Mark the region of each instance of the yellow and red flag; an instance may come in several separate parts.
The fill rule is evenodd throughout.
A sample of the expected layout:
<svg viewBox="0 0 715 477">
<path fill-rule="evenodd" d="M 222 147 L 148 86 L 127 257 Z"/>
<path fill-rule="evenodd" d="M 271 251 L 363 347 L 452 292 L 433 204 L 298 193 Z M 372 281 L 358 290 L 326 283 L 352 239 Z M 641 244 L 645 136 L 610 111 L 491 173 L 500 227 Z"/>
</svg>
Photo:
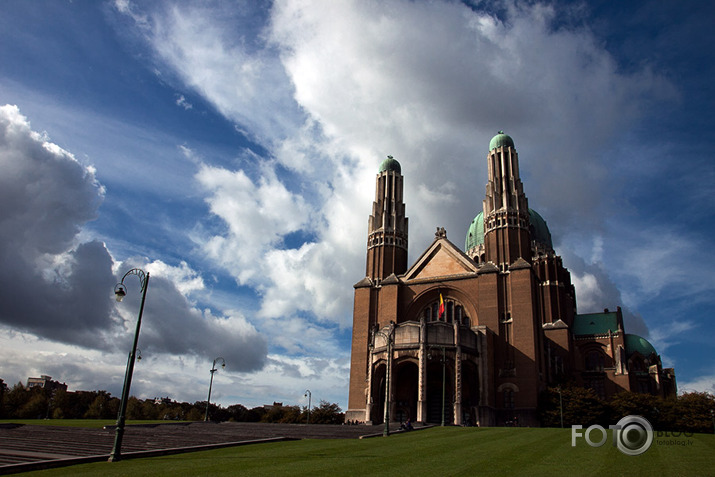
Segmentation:
<svg viewBox="0 0 715 477">
<path fill-rule="evenodd" d="M 445 308 L 443 298 L 441 292 L 440 294 L 439 311 L 438 316 L 440 321 L 441 320 L 444 314 Z"/>
</svg>

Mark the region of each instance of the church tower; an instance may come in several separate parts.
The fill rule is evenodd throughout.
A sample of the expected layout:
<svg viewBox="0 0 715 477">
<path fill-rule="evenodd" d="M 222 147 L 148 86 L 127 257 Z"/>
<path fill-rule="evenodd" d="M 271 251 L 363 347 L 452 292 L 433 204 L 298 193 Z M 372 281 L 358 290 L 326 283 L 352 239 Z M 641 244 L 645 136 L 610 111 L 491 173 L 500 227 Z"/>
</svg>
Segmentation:
<svg viewBox="0 0 715 477">
<path fill-rule="evenodd" d="M 389 155 L 381 164 L 376 180 L 375 197 L 372 208 L 372 213 L 368 221 L 368 230 L 366 276 L 377 284 L 393 273 L 397 275 L 404 273 L 407 268 L 408 226 L 408 220 L 405 216 L 405 206 L 403 202 L 403 179 L 399 162 Z"/>
<path fill-rule="evenodd" d="M 507 419 L 511 409 L 521 408 L 522 417 L 534 421 L 538 392 L 544 385 L 543 337 L 538 279 L 532 268 L 533 259 L 531 225 L 531 214 L 520 177 L 518 155 L 511 137 L 500 130 L 490 142 L 487 158 L 488 178 L 483 206 L 484 262 L 498 271 L 495 301 L 498 321 L 490 323 L 495 335 L 493 351 L 498 375 L 496 385 L 500 395 L 497 399 L 497 406 L 502 408 L 502 418 Z"/>
<path fill-rule="evenodd" d="M 400 163 L 389 155 L 380 165 L 376 178 L 375 197 L 368 223 L 367 255 L 366 262 L 366 276 L 355 285 L 349 398 L 347 419 L 354 417 L 361 422 L 366 420 L 365 408 L 368 397 L 369 385 L 366 389 L 366 376 L 370 375 L 369 369 L 372 365 L 368 362 L 371 355 L 369 348 L 376 326 L 385 325 L 396 317 L 399 282 L 397 276 L 405 273 L 407 269 L 408 239 L 408 219 L 405 215 L 405 206 L 403 200 L 403 180 Z"/>
<path fill-rule="evenodd" d="M 483 202 L 485 260 L 494 263 L 501 271 L 505 271 L 519 258 L 531 261 L 531 243 L 529 229 L 529 211 L 528 204 L 519 175 L 518 155 L 511 137 L 500 131 L 490 142 L 488 158 L 488 181 L 486 187 L 486 196 Z"/>
</svg>

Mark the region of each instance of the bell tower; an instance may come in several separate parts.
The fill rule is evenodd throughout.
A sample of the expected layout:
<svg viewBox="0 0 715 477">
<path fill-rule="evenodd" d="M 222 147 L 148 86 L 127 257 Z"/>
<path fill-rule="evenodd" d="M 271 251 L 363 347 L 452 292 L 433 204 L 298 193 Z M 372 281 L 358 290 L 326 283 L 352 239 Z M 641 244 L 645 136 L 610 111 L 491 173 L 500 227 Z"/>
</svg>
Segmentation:
<svg viewBox="0 0 715 477">
<path fill-rule="evenodd" d="M 355 291 L 353 318 L 349 398 L 346 419 L 365 423 L 371 419 L 370 384 L 369 378 L 372 366 L 369 361 L 371 354 L 369 346 L 376 326 L 382 321 L 383 325 L 395 318 L 397 311 L 398 280 L 394 275 L 402 275 L 407 271 L 408 235 L 408 221 L 403 200 L 403 180 L 400 163 L 389 155 L 381 164 L 376 178 L 375 197 L 368 223 L 366 275 L 361 281 L 354 285 Z"/>
<path fill-rule="evenodd" d="M 384 279 L 393 273 L 397 275 L 404 273 L 407 268 L 408 228 L 408 220 L 405 214 L 405 206 L 403 200 L 403 180 L 400 163 L 389 155 L 381 164 L 376 180 L 375 197 L 368 223 L 367 257 L 366 262 L 366 277 L 378 284 Z"/>
<path fill-rule="evenodd" d="M 530 221 L 528 204 L 519 175 L 518 155 L 511 137 L 501 131 L 491 139 L 488 156 L 488 181 L 486 187 L 486 196 L 483 202 L 485 260 L 493 262 L 503 272 L 520 257 L 530 263 L 531 259 Z"/>
</svg>

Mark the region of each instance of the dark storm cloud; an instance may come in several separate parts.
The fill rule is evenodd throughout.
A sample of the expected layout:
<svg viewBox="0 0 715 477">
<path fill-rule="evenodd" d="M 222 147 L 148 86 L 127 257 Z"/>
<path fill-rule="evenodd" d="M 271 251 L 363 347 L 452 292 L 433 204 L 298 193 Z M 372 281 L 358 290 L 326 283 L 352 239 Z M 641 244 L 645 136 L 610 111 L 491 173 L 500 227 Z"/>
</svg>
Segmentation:
<svg viewBox="0 0 715 477">
<path fill-rule="evenodd" d="M 163 353 L 175 355 L 190 354 L 210 360 L 221 355 L 230 364 L 232 370 L 249 371 L 259 369 L 263 366 L 267 352 L 267 341 L 241 316 L 213 316 L 209 310 L 199 310 L 192 305 L 171 280 L 156 273 L 151 273 L 151 265 L 141 265 L 141 268 L 149 270 L 150 278 L 139 345 L 143 352 L 151 354 Z M 129 328 L 134 326 L 139 306 L 139 285 L 130 282 L 129 277 L 125 282 L 133 296 L 121 303 L 130 318 L 125 326 Z M 125 263 L 127 269 L 131 269 L 133 264 Z M 126 335 L 124 340 L 130 345 Z"/>
<path fill-rule="evenodd" d="M 91 170 L 81 165 L 68 153 L 30 129 L 30 125 L 15 106 L 0 107 L 0 204 L 0 308 L 0 321 L 17 329 L 29 331 L 48 338 L 82 345 L 92 336 L 97 347 L 97 331 L 109 328 L 111 304 L 107 299 L 114 278 L 111 270 L 112 260 L 103 244 L 95 241 L 75 245 L 76 236 L 83 224 L 94 218 L 103 193 Z"/>
<path fill-rule="evenodd" d="M 0 107 L 0 201 L 0 324 L 58 342 L 78 345 L 85 348 L 110 351 L 130 349 L 139 305 L 139 281 L 131 275 L 125 281 L 130 296 L 120 305 L 112 300 L 112 290 L 118 280 L 113 271 L 114 262 L 105 245 L 98 241 L 80 242 L 79 233 L 84 225 L 95 218 L 104 193 L 102 186 L 95 179 L 93 170 L 79 163 L 73 156 L 34 131 L 16 106 Z M 266 340 L 241 316 L 213 316 L 210 311 L 197 310 L 179 289 L 178 284 L 160 273 L 172 267 L 155 261 L 159 274 L 151 276 L 140 343 L 148 353 L 159 354 L 208 356 L 223 355 L 238 371 L 261 369 L 267 352 Z M 130 262 L 121 264 L 122 273 L 136 265 Z M 140 267 L 150 270 L 151 266 L 136 261 Z"/>
</svg>

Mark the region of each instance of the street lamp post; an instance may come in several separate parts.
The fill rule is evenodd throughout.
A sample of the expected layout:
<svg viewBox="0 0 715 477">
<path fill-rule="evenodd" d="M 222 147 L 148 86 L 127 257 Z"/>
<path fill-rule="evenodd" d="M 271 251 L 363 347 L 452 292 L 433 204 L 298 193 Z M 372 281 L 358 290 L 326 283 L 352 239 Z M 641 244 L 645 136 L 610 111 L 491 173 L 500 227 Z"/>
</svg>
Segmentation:
<svg viewBox="0 0 715 477">
<path fill-rule="evenodd" d="M 142 296 L 132 348 L 128 360 L 117 422 L 114 445 L 108 461 L 113 462 L 121 460 L 121 446 L 123 438 L 126 416 L 126 411 L 129 395 L 135 359 L 143 312 L 148 285 L 150 275 L 139 268 L 135 268 L 128 271 L 122 278 L 121 282 L 115 286 L 115 294 L 117 302 L 121 302 L 128 292 L 124 284 L 125 278 L 130 275 L 136 275 L 140 281 L 140 289 Z"/>
<path fill-rule="evenodd" d="M 563 421 L 563 412 L 562 395 L 561 386 L 558 387 L 559 398 L 560 416 L 560 420 L 561 428 L 565 427 L 564 426 Z"/>
<path fill-rule="evenodd" d="M 216 366 L 216 362 L 220 360 L 222 362 L 221 367 L 224 368 L 226 366 L 224 358 L 220 357 L 216 357 L 213 361 L 212 367 L 210 371 L 211 375 L 207 401 L 205 416 L 204 421 L 208 421 L 209 410 L 213 379 L 214 373 L 217 371 Z"/>
<path fill-rule="evenodd" d="M 375 334 L 379 334 L 385 338 L 386 342 L 387 359 L 386 366 L 385 400 L 384 419 L 384 427 L 383 436 L 386 437 L 390 435 L 389 425 L 390 413 L 389 409 L 390 407 L 390 380 L 392 361 L 392 345 L 394 328 L 395 322 L 391 320 L 387 333 L 381 330 L 375 330 Z"/>
<path fill-rule="evenodd" d="M 311 423 L 310 422 L 310 420 L 311 404 L 312 394 L 310 390 L 306 390 L 304 397 L 308 397 L 309 400 L 307 412 L 307 424 Z"/>
<path fill-rule="evenodd" d="M 442 362 L 442 401 L 441 422 L 441 426 L 445 426 L 445 392 L 446 384 L 445 386 L 446 376 L 446 369 L 445 371 L 446 364 L 445 347 L 441 346 L 442 356 L 441 360 Z"/>
</svg>

